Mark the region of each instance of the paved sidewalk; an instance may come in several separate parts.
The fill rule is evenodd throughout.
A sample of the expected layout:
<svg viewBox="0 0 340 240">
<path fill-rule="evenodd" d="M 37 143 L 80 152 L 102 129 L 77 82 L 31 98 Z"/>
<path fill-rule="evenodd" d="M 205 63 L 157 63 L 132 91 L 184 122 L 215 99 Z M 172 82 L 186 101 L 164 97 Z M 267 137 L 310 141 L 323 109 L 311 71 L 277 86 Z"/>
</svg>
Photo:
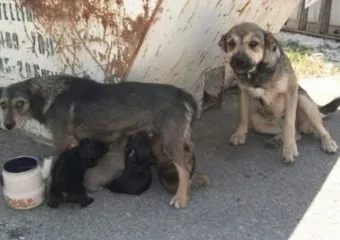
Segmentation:
<svg viewBox="0 0 340 240">
<path fill-rule="evenodd" d="M 152 188 L 140 197 L 114 194 L 104 191 L 93 194 L 95 202 L 87 208 L 81 209 L 64 204 L 59 210 L 49 209 L 46 204 L 29 211 L 14 211 L 0 204 L 0 239 L 26 239 L 39 240 L 48 239 L 83 240 L 110 239 L 121 240 L 138 239 L 161 240 L 166 239 L 187 240 L 191 239 L 262 240 L 287 240 L 296 228 L 295 239 L 335 239 L 327 237 L 327 226 L 339 228 L 340 223 L 339 214 L 335 215 L 331 210 L 339 211 L 340 193 L 339 195 L 340 174 L 332 174 L 332 178 L 327 178 L 334 167 L 339 172 L 339 165 L 335 166 L 339 154 L 329 155 L 321 151 L 319 141 L 311 136 L 305 136 L 298 144 L 300 155 L 293 166 L 285 166 L 282 162 L 282 149 L 270 150 L 263 147 L 268 137 L 250 133 L 244 146 L 229 146 L 228 141 L 234 129 L 236 117 L 236 102 L 227 95 L 222 111 L 213 110 L 204 114 L 203 119 L 194 126 L 194 139 L 196 144 L 198 167 L 208 173 L 212 184 L 203 190 L 194 186 L 188 207 L 180 211 L 168 206 L 171 196 L 165 192 L 155 178 Z M 0 161 L 22 154 L 29 154 L 41 156 L 51 153 L 51 149 L 40 145 L 21 135 L 0 130 Z M 340 144 L 340 110 L 325 121 L 325 125 L 330 130 L 335 140 Z M 319 196 L 328 207 L 324 209 L 322 203 L 314 209 L 314 197 Z M 333 185 L 328 185 L 320 192 L 326 179 Z M 318 98 L 317 94 L 311 94 L 313 98 Z M 329 208 L 329 204 L 334 204 L 334 208 Z M 325 190 L 326 198 L 321 196 Z M 313 236 L 322 236 L 318 238 L 308 238 Z M 304 215 L 308 209 L 311 213 Z M 340 93 L 340 89 L 336 93 Z"/>
</svg>

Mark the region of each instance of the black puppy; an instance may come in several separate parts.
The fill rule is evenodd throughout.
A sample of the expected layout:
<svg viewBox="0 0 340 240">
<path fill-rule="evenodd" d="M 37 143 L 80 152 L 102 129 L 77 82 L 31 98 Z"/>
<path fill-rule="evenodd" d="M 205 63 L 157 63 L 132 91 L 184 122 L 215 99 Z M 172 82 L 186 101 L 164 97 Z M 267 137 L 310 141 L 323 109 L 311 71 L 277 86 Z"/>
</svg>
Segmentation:
<svg viewBox="0 0 340 240">
<path fill-rule="evenodd" d="M 125 147 L 125 168 L 122 174 L 119 178 L 115 179 L 105 186 L 106 188 L 113 192 L 118 193 L 123 193 L 133 195 L 139 195 L 146 191 L 150 187 L 152 180 L 152 176 L 150 164 L 155 163 L 154 157 L 152 153 L 152 146 L 147 132 L 142 131 L 128 137 L 128 141 Z"/>
<path fill-rule="evenodd" d="M 93 167 L 97 164 L 97 160 L 105 155 L 109 151 L 109 146 L 103 142 L 89 139 L 84 139 L 79 142 L 79 145 L 61 153 L 52 169 L 52 175 L 48 206 L 52 208 L 57 208 L 61 202 L 67 202 L 78 203 L 80 206 L 85 207 L 92 203 L 94 199 L 88 196 L 85 188 L 83 184 L 84 175 L 87 168 Z"/>
</svg>

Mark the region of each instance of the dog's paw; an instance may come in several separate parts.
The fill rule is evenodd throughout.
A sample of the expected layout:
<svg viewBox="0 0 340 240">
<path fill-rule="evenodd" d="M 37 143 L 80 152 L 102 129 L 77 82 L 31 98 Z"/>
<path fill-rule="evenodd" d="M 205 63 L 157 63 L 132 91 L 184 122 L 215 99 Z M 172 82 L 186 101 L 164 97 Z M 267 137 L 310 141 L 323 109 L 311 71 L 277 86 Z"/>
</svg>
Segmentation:
<svg viewBox="0 0 340 240">
<path fill-rule="evenodd" d="M 48 207 L 53 208 L 58 208 L 59 207 L 59 203 L 58 203 L 54 201 L 48 201 L 47 204 Z"/>
<path fill-rule="evenodd" d="M 230 139 L 230 143 L 233 145 L 237 145 L 244 144 L 246 139 L 246 133 L 238 131 L 236 132 L 232 135 Z"/>
<path fill-rule="evenodd" d="M 338 146 L 336 142 L 334 140 L 330 139 L 323 139 L 322 142 L 322 148 L 325 152 L 330 153 L 334 153 L 338 150 Z"/>
<path fill-rule="evenodd" d="M 208 176 L 206 176 L 208 175 L 200 172 L 195 172 L 192 177 L 191 182 L 194 183 L 198 183 L 198 185 L 202 187 L 206 187 L 210 185 L 210 181 Z"/>
<path fill-rule="evenodd" d="M 298 156 L 299 154 L 296 143 L 293 143 L 287 146 L 284 145 L 283 150 L 283 154 L 284 162 L 288 164 L 294 162 L 294 158 Z"/>
<path fill-rule="evenodd" d="M 170 204 L 171 205 L 176 208 L 178 209 L 181 208 L 185 208 L 187 206 L 188 200 L 187 196 L 177 194 L 171 199 Z"/>
<path fill-rule="evenodd" d="M 200 186 L 205 187 L 209 186 L 210 185 L 210 181 L 208 176 L 206 174 L 202 174 L 199 176 L 198 177 L 197 181 L 198 181 Z"/>
<path fill-rule="evenodd" d="M 94 199 L 90 197 L 88 197 L 83 199 L 79 202 L 79 203 L 81 207 L 86 207 L 95 201 L 94 200 Z"/>
<path fill-rule="evenodd" d="M 272 149 L 276 149 L 282 146 L 283 142 L 283 141 L 282 137 L 274 136 L 265 143 L 265 148 Z"/>
</svg>

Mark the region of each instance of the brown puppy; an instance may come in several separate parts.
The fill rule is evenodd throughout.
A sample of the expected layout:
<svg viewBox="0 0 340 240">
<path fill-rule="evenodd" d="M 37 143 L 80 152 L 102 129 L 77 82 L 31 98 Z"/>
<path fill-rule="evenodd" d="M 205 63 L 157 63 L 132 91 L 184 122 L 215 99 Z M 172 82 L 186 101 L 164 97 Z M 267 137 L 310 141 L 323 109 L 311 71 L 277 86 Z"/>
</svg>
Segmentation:
<svg viewBox="0 0 340 240">
<path fill-rule="evenodd" d="M 251 99 L 254 99 L 257 106 L 256 111 L 252 114 L 251 121 L 253 128 L 260 133 L 277 135 L 275 139 L 281 139 L 283 136 L 283 157 L 286 163 L 294 162 L 294 157 L 299 155 L 296 143 L 296 134 L 314 131 L 320 135 L 323 150 L 329 153 L 337 152 L 338 146 L 323 125 L 321 116 L 335 110 L 339 104 L 338 98 L 325 106 L 319 107 L 306 93 L 302 88 L 298 86 L 297 79 L 289 59 L 282 50 L 273 34 L 264 30 L 257 25 L 253 23 L 244 22 L 236 25 L 223 35 L 218 44 L 227 55 L 231 67 L 236 77 L 238 85 L 240 89 L 239 112 L 239 117 L 236 130 L 230 140 L 232 144 L 236 145 L 245 143 L 251 108 Z"/>
</svg>

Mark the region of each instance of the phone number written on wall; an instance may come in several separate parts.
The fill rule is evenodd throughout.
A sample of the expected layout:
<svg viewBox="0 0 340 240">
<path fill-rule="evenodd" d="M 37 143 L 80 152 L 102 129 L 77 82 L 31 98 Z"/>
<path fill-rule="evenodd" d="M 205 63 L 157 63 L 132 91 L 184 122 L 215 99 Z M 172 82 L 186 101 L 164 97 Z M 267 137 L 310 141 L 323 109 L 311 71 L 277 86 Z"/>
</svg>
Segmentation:
<svg viewBox="0 0 340 240">
<path fill-rule="evenodd" d="M 29 53 L 31 50 L 32 57 L 44 56 L 49 57 L 54 56 L 54 51 L 53 40 L 49 37 L 45 37 L 38 33 L 32 31 L 28 37 L 26 32 L 23 27 L 23 31 L 21 34 L 25 34 L 26 38 L 24 39 L 20 39 L 20 34 L 11 31 L 7 31 L 3 29 L 0 29 L 0 72 L 7 74 L 18 72 L 22 78 L 27 78 L 37 76 L 43 76 L 57 74 L 56 72 L 44 68 L 38 64 L 27 62 L 20 60 L 13 60 L 14 57 L 1 55 L 1 49 L 5 49 L 12 50 L 14 56 Z M 34 15 L 30 10 L 20 7 L 16 4 L 8 2 L 0 3 L 0 21 L 27 22 L 34 22 Z M 28 52 L 22 53 L 24 47 L 30 50 Z"/>
</svg>

